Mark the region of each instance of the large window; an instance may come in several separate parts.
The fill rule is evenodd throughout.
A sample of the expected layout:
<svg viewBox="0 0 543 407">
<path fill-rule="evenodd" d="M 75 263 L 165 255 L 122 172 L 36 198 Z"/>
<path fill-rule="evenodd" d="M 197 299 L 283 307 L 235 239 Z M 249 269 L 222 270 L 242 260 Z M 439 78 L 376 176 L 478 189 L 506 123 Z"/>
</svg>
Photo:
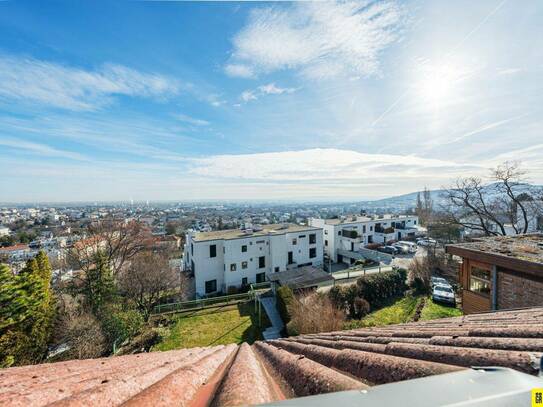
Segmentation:
<svg viewBox="0 0 543 407">
<path fill-rule="evenodd" d="M 215 280 L 210 280 L 205 282 L 205 293 L 207 294 L 212 293 L 217 291 L 217 281 Z"/>
<path fill-rule="evenodd" d="M 310 248 L 309 251 L 309 257 L 311 258 L 315 258 L 316 256 L 316 248 Z"/>
<path fill-rule="evenodd" d="M 316 234 L 310 234 L 309 237 L 309 243 L 311 244 L 315 244 L 316 242 Z"/>
<path fill-rule="evenodd" d="M 210 258 L 212 258 L 216 257 L 216 245 L 210 245 Z"/>
<path fill-rule="evenodd" d="M 476 293 L 486 296 L 490 296 L 491 286 L 491 281 L 490 272 L 491 271 L 475 267 L 471 267 L 470 274 L 469 290 Z"/>
<path fill-rule="evenodd" d="M 259 259 L 259 268 L 264 268 L 265 266 L 265 256 L 260 256 Z"/>
<path fill-rule="evenodd" d="M 293 253 L 294 252 L 290 251 L 288 253 L 288 264 L 293 264 Z"/>
<path fill-rule="evenodd" d="M 265 282 L 266 276 L 267 275 L 263 272 L 264 273 L 257 273 L 256 276 L 256 283 L 261 283 Z"/>
</svg>

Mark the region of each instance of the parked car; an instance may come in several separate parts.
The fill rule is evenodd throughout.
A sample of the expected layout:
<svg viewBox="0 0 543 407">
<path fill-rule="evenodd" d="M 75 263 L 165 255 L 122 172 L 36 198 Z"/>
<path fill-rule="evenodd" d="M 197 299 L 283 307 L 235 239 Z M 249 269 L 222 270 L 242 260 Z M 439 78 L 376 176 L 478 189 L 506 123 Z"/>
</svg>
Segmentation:
<svg viewBox="0 0 543 407">
<path fill-rule="evenodd" d="M 411 253 L 416 253 L 417 249 L 417 247 L 416 243 L 408 241 L 400 241 L 396 243 L 399 244 L 401 244 L 403 246 L 407 246 L 408 248 L 408 252 Z"/>
<path fill-rule="evenodd" d="M 441 302 L 453 305 L 454 307 L 456 304 L 455 295 L 454 291 L 450 285 L 436 284 L 432 290 L 432 300 L 436 302 Z"/>
<path fill-rule="evenodd" d="M 436 285 L 438 285 L 451 286 L 449 282 L 445 279 L 441 277 L 433 276 L 431 278 L 431 284 L 432 288 Z"/>
<path fill-rule="evenodd" d="M 427 239 L 421 239 L 417 240 L 417 245 L 420 246 L 424 247 L 433 246 L 437 244 L 436 240 L 429 238 Z"/>
<path fill-rule="evenodd" d="M 398 249 L 392 246 L 384 246 L 377 248 L 377 251 L 389 254 L 394 255 L 398 254 Z"/>
<path fill-rule="evenodd" d="M 399 243 L 395 243 L 391 246 L 398 250 L 398 253 L 401 254 L 408 254 L 409 252 L 409 247 L 398 242 Z"/>
</svg>

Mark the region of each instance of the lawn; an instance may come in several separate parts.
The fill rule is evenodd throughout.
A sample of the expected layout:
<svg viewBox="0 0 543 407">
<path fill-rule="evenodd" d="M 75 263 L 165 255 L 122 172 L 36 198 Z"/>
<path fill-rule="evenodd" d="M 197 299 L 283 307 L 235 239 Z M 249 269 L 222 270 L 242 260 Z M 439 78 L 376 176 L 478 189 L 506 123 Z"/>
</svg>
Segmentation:
<svg viewBox="0 0 543 407">
<path fill-rule="evenodd" d="M 462 312 L 460 309 L 450 306 L 443 305 L 433 302 L 431 298 L 427 298 L 426 303 L 421 313 L 420 320 L 429 320 L 441 318 L 461 316 Z"/>
<path fill-rule="evenodd" d="M 353 329 L 365 327 L 378 326 L 403 323 L 412 322 L 418 305 L 423 298 L 422 296 L 414 297 L 411 296 L 398 298 L 391 300 L 390 304 L 372 312 L 360 320 L 356 320 L 348 321 L 345 325 L 345 329 Z M 422 310 L 420 320 L 427 320 L 440 318 L 451 317 L 462 315 L 462 311 L 456 308 L 435 303 L 430 298 L 426 298 L 425 306 Z"/>
<path fill-rule="evenodd" d="M 271 325 L 266 314 L 262 308 L 262 328 L 258 328 L 258 317 L 254 312 L 254 302 L 249 302 L 236 305 L 226 306 L 218 309 L 198 311 L 183 315 L 173 316 L 174 322 L 169 328 L 169 332 L 160 343 L 152 348 L 161 351 L 183 348 L 247 342 L 251 343 L 262 338 L 261 331 Z"/>
</svg>

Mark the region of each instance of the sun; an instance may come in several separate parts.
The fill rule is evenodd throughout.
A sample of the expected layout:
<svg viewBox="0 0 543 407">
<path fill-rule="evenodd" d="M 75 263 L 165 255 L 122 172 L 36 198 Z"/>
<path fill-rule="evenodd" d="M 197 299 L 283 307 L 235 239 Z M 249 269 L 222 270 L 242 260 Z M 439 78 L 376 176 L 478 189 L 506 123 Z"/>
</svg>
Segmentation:
<svg viewBox="0 0 543 407">
<path fill-rule="evenodd" d="M 442 103 L 454 96 L 455 86 L 462 76 L 460 70 L 451 65 L 445 64 L 439 65 L 425 65 L 422 74 L 417 85 L 417 90 L 421 98 L 426 101 L 432 103 Z"/>
</svg>

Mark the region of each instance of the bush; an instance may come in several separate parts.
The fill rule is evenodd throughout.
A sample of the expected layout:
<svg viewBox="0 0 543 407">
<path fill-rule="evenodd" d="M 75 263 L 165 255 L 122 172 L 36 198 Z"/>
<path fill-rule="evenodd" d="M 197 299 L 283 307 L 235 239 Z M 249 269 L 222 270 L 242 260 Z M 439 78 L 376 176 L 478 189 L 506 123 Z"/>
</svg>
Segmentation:
<svg viewBox="0 0 543 407">
<path fill-rule="evenodd" d="M 103 329 L 109 344 L 117 343 L 119 345 L 123 341 L 136 335 L 140 330 L 144 322 L 143 317 L 137 310 L 120 311 L 116 310 L 110 313 L 105 311 L 102 319 Z"/>
<path fill-rule="evenodd" d="M 431 282 L 431 267 L 428 260 L 428 256 L 422 259 L 418 258 L 414 258 L 410 265 L 408 276 L 408 283 L 410 288 L 414 289 L 416 294 L 425 294 L 430 292 Z"/>
<path fill-rule="evenodd" d="M 290 322 L 291 318 L 290 310 L 289 308 L 295 299 L 292 290 L 287 286 L 282 286 L 278 288 L 276 293 L 277 303 L 276 303 L 278 311 L 282 319 L 284 324 L 286 325 Z"/>
<path fill-rule="evenodd" d="M 405 283 L 405 272 L 397 270 L 372 274 L 360 277 L 357 281 L 356 285 L 357 289 L 357 296 L 364 298 L 374 307 L 380 306 L 389 299 L 398 295 L 402 295 L 406 288 Z"/>
<path fill-rule="evenodd" d="M 369 302 L 365 300 L 366 299 L 360 297 L 356 297 L 354 301 L 354 310 L 356 318 L 360 319 L 361 318 L 367 315 L 370 311 L 370 306 Z"/>
<path fill-rule="evenodd" d="M 302 294 L 298 298 L 294 298 L 290 305 L 291 319 L 287 326 L 287 331 L 290 336 L 294 335 L 334 331 L 342 329 L 344 318 L 344 312 L 335 306 L 329 297 L 325 295 L 316 293 Z"/>
<path fill-rule="evenodd" d="M 337 286 L 333 287 L 329 292 L 329 298 L 336 307 L 346 310 L 354 318 L 359 318 L 360 313 L 365 307 L 359 300 L 357 305 L 355 302 L 357 298 L 362 299 L 370 304 L 372 308 L 376 308 L 382 305 L 389 299 L 403 294 L 406 288 L 405 283 L 406 275 L 406 271 L 401 269 L 391 271 L 366 275 L 359 278 L 356 284 L 347 287 Z"/>
</svg>

